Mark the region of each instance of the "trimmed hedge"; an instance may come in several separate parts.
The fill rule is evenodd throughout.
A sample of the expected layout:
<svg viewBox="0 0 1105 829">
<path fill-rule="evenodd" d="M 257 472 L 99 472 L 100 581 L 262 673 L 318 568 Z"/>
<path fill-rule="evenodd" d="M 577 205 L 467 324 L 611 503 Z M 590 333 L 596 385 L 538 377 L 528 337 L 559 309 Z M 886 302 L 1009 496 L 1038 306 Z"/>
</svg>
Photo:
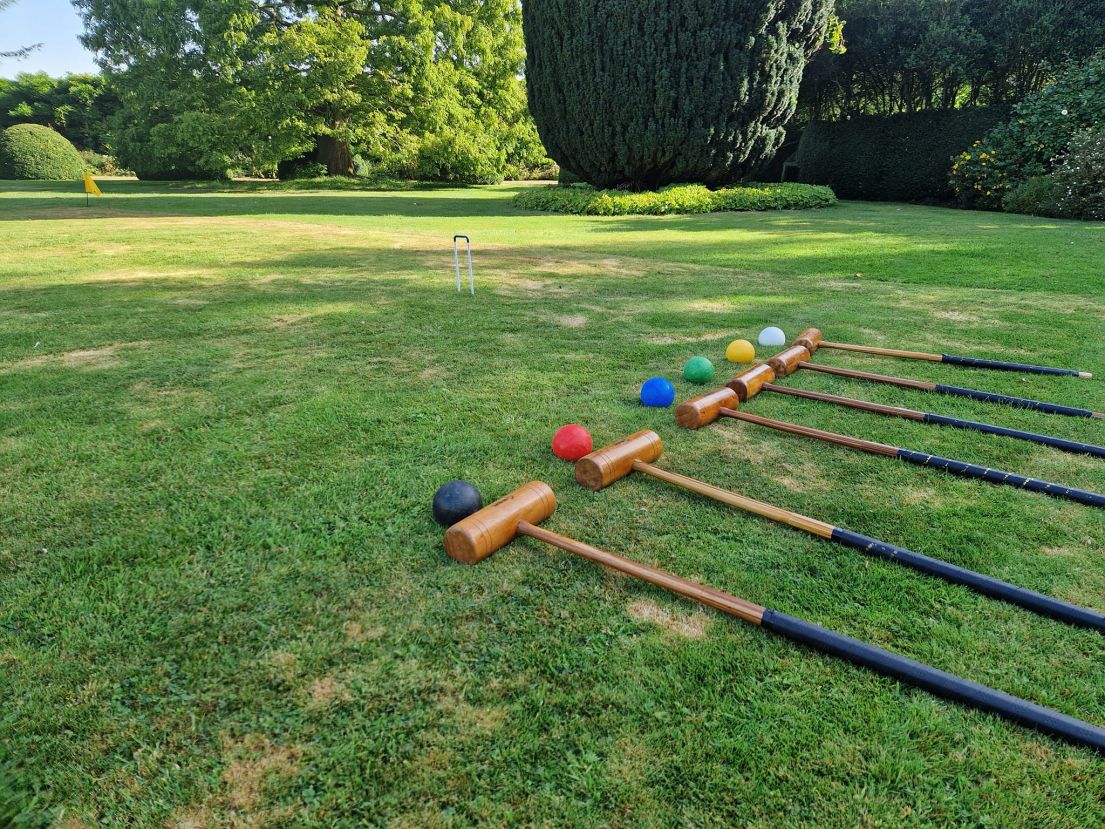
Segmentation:
<svg viewBox="0 0 1105 829">
<path fill-rule="evenodd" d="M 64 137 L 50 128 L 35 124 L 17 124 L 0 133 L 0 179 L 35 180 L 70 180 L 82 178 L 86 165 L 75 147 Z"/>
<path fill-rule="evenodd" d="M 743 211 L 788 210 L 830 207 L 838 201 L 830 188 L 791 183 L 775 184 L 750 184 L 715 190 L 698 184 L 672 185 L 657 191 L 635 192 L 620 190 L 598 190 L 586 185 L 532 187 L 520 193 L 513 199 L 516 206 L 528 209 L 582 215 L 606 216 L 688 214 L 728 211 Z"/>
<path fill-rule="evenodd" d="M 828 185 L 842 198 L 901 201 L 951 201 L 954 197 L 949 180 L 953 158 L 968 148 L 1008 115 L 1002 107 L 909 113 L 889 116 L 862 116 L 841 122 L 812 122 L 804 132 L 798 149 L 799 181 L 811 184 Z"/>
</svg>

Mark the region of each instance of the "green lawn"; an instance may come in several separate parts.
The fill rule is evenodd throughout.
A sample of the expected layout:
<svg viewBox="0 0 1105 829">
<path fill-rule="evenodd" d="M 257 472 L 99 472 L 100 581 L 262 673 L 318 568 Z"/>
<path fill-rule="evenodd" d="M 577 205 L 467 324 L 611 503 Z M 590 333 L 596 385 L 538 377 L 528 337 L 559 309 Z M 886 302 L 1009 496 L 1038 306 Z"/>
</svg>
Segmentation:
<svg viewBox="0 0 1105 829">
<path fill-rule="evenodd" d="M 390 826 L 1100 827 L 1105 821 L 1105 758 L 899 685 L 525 539 L 472 568 L 448 560 L 428 507 L 435 487 L 454 476 L 473 480 L 490 500 L 533 478 L 549 482 L 562 505 L 546 526 L 1099 724 L 1105 724 L 1105 639 L 637 477 L 596 495 L 582 490 L 548 448 L 559 424 L 583 422 L 600 445 L 647 426 L 666 438 L 663 466 L 1074 602 L 1105 610 L 1105 513 L 731 422 L 693 433 L 675 428 L 671 410 L 645 410 L 635 400 L 640 381 L 656 373 L 675 380 L 680 400 L 698 392 L 679 376 L 683 360 L 702 352 L 726 371 L 724 345 L 774 323 L 791 335 L 812 324 L 834 339 L 1070 365 L 1105 376 L 1105 226 L 910 206 L 849 203 L 821 212 L 598 219 L 528 213 L 510 206 L 517 187 L 324 192 L 258 184 L 219 188 L 108 182 L 90 209 L 73 186 L 0 183 L 0 614 L 1 750 L 26 761 L 73 827 Z M 1102 491 L 1104 462 L 1020 443 L 763 394 L 749 411 Z M 1105 444 L 1103 424 L 805 374 L 792 384 Z M 1104 409 L 1105 381 L 1009 375 L 827 352 L 818 360 Z M 453 293 L 452 234 L 474 237 L 478 296 Z"/>
</svg>

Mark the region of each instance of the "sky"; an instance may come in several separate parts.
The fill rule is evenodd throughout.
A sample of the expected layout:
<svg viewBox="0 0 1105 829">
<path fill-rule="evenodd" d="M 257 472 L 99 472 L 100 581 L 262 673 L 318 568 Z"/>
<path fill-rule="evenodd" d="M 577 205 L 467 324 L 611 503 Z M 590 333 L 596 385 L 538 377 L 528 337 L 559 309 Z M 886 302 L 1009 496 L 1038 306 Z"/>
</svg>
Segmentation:
<svg viewBox="0 0 1105 829">
<path fill-rule="evenodd" d="M 11 77 L 22 72 L 45 71 L 52 75 L 60 75 L 70 72 L 91 72 L 98 71 L 92 55 L 77 40 L 83 29 L 82 21 L 69 0 L 18 0 L 15 4 L 0 13 L 0 51 L 8 51 L 35 43 L 42 43 L 41 48 L 22 60 L 0 59 L 0 77 Z"/>
</svg>

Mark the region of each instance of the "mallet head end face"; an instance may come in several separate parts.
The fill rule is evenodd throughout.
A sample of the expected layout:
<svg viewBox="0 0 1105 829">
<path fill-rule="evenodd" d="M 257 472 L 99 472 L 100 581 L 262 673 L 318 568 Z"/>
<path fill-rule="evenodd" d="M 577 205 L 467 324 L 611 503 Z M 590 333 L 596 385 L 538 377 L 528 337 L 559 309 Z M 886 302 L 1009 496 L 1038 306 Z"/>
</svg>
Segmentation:
<svg viewBox="0 0 1105 829">
<path fill-rule="evenodd" d="M 811 327 L 803 331 L 793 344 L 805 347 L 811 354 L 815 353 L 823 338 L 822 333 L 819 329 Z"/>
<path fill-rule="evenodd" d="M 810 351 L 802 345 L 795 345 L 774 356 L 767 361 L 777 377 L 785 377 L 790 375 L 798 368 L 800 363 L 808 361 L 811 357 Z"/>
<path fill-rule="evenodd" d="M 693 398 L 685 402 L 678 407 L 675 414 L 676 421 L 679 426 L 690 429 L 698 429 L 715 421 L 719 416 L 721 407 L 734 408 L 739 407 L 739 397 L 733 389 L 726 387 Z"/>
<path fill-rule="evenodd" d="M 539 524 L 552 515 L 557 505 L 554 493 L 548 485 L 538 480 L 521 487 L 450 527 L 445 534 L 444 542 L 447 553 L 455 560 L 468 564 L 476 564 L 516 538 L 519 521 L 526 521 L 532 524 Z"/>
<path fill-rule="evenodd" d="M 742 372 L 727 383 L 727 387 L 734 391 L 738 395 L 740 402 L 745 402 L 759 393 L 764 384 L 772 382 L 776 379 L 775 370 L 767 363 L 762 363 Z"/>
<path fill-rule="evenodd" d="M 1078 376 L 1083 379 L 1092 379 L 1094 375 L 1090 372 L 1079 372 Z"/>
<path fill-rule="evenodd" d="M 577 462 L 575 472 L 576 481 L 582 486 L 593 491 L 598 491 L 631 473 L 635 461 L 651 463 L 659 458 L 663 450 L 663 444 L 659 435 L 651 430 L 642 430 L 615 443 L 592 452 Z"/>
</svg>

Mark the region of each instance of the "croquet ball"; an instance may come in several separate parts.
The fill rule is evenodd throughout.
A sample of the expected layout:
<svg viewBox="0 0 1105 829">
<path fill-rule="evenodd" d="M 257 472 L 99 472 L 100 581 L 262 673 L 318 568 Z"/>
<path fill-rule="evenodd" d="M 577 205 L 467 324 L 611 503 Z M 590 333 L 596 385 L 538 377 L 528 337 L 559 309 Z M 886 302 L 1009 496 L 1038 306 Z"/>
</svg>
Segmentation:
<svg viewBox="0 0 1105 829">
<path fill-rule="evenodd" d="M 654 407 L 666 407 L 671 405 L 675 398 L 675 388 L 667 379 L 660 377 L 652 377 L 643 384 L 640 393 L 640 400 L 645 406 Z"/>
<path fill-rule="evenodd" d="M 557 430 L 552 441 L 553 453 L 560 459 L 571 462 L 577 461 L 592 451 L 593 444 L 591 435 L 585 428 L 577 424 L 568 424 Z"/>
<path fill-rule="evenodd" d="M 730 362 L 737 363 L 750 363 L 754 361 L 756 356 L 755 349 L 752 343 L 747 340 L 739 339 L 730 343 L 726 350 L 726 357 Z"/>
<path fill-rule="evenodd" d="M 483 505 L 483 499 L 478 489 L 469 482 L 462 480 L 453 480 L 440 487 L 434 494 L 432 508 L 434 517 L 437 522 L 447 527 L 456 523 L 481 509 Z"/>
<path fill-rule="evenodd" d="M 703 356 L 696 356 L 687 361 L 684 367 L 684 378 L 690 382 L 702 384 L 709 382 L 713 378 L 715 369 L 713 363 L 707 358 Z"/>
<path fill-rule="evenodd" d="M 778 327 L 771 326 L 764 329 L 760 332 L 758 339 L 760 345 L 765 346 L 779 347 L 785 345 L 786 341 L 784 332 Z"/>
</svg>

